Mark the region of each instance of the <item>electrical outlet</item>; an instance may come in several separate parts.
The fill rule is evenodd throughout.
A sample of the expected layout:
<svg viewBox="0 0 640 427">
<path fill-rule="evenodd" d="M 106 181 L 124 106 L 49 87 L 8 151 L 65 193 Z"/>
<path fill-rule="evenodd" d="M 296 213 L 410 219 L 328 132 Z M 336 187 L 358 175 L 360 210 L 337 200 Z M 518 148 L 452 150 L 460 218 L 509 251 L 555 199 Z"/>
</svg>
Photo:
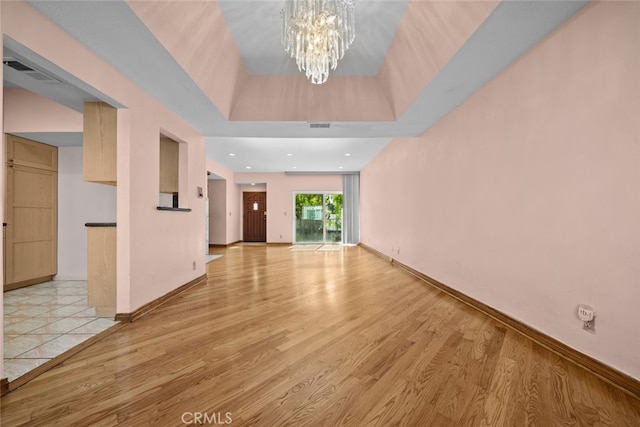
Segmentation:
<svg viewBox="0 0 640 427">
<path fill-rule="evenodd" d="M 591 320 L 595 315 L 595 313 L 592 307 L 587 305 L 581 304 L 578 307 L 578 316 L 581 320 L 586 322 L 587 321 Z"/>
<path fill-rule="evenodd" d="M 583 328 L 584 330 L 594 334 L 596 333 L 595 328 L 595 322 L 596 318 L 594 315 L 591 320 L 585 321 L 583 323 Z"/>
</svg>

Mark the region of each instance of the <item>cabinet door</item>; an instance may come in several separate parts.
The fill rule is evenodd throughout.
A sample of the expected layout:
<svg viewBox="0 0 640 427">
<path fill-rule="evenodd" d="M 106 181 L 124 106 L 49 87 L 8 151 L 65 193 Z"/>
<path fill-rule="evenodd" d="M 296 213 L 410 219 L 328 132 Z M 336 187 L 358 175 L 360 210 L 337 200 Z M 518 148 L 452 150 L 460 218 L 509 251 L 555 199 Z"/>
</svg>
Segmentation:
<svg viewBox="0 0 640 427">
<path fill-rule="evenodd" d="M 85 102 L 83 114 L 83 177 L 85 181 L 116 185 L 117 181 L 117 110 L 104 102 Z"/>
<path fill-rule="evenodd" d="M 52 146 L 12 135 L 6 135 L 7 163 L 16 165 L 27 166 L 52 171 L 57 171 L 57 147 Z"/>
<path fill-rule="evenodd" d="M 7 166 L 6 219 L 7 225 L 5 229 L 6 242 L 5 265 L 5 290 L 50 279 L 57 271 L 57 172 L 13 164 Z"/>
<path fill-rule="evenodd" d="M 116 227 L 88 227 L 87 232 L 87 266 L 88 302 L 89 306 L 95 307 L 97 317 L 114 317 L 116 313 L 116 252 Z"/>
<path fill-rule="evenodd" d="M 51 146 L 11 135 L 6 135 L 7 164 L 6 171 L 5 217 L 4 238 L 5 251 L 4 264 L 5 269 L 4 286 L 5 290 L 43 281 L 49 280 L 57 271 L 57 147 Z"/>
</svg>

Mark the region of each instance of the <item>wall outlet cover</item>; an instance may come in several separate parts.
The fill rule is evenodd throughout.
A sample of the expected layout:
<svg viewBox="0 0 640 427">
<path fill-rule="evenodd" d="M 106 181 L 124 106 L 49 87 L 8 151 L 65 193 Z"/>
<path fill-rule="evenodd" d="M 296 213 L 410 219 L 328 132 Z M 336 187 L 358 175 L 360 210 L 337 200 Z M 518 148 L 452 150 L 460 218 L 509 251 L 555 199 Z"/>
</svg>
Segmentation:
<svg viewBox="0 0 640 427">
<path fill-rule="evenodd" d="M 591 320 L 585 321 L 583 323 L 583 329 L 593 334 L 595 334 L 596 333 L 595 328 L 595 322 L 596 318 L 594 316 Z"/>
<path fill-rule="evenodd" d="M 577 314 L 580 320 L 584 322 L 589 321 L 593 319 L 595 315 L 595 313 L 592 307 L 587 305 L 581 304 L 578 307 L 578 309 Z"/>
</svg>

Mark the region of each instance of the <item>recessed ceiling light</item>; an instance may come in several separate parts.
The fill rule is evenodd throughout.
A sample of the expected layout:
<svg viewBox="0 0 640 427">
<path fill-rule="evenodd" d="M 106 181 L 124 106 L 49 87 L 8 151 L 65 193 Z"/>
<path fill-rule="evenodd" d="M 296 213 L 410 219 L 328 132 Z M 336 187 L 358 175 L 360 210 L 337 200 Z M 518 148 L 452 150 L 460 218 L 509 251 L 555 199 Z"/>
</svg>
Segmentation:
<svg viewBox="0 0 640 427">
<path fill-rule="evenodd" d="M 229 153 L 229 156 L 233 157 L 237 155 L 234 153 Z"/>
<path fill-rule="evenodd" d="M 349 157 L 350 155 L 351 157 L 351 153 L 345 153 L 345 156 Z"/>
<path fill-rule="evenodd" d="M 296 166 L 292 166 L 292 169 L 296 169 L 297 167 Z"/>
<path fill-rule="evenodd" d="M 251 169 L 251 166 L 246 166 L 246 169 Z"/>
<path fill-rule="evenodd" d="M 255 186 L 256 184 L 255 183 L 251 183 L 251 186 Z"/>
<path fill-rule="evenodd" d="M 338 169 L 343 169 L 343 166 L 339 166 Z"/>
<path fill-rule="evenodd" d="M 293 153 L 287 153 L 286 156 L 288 157 L 292 157 L 293 155 Z"/>
</svg>

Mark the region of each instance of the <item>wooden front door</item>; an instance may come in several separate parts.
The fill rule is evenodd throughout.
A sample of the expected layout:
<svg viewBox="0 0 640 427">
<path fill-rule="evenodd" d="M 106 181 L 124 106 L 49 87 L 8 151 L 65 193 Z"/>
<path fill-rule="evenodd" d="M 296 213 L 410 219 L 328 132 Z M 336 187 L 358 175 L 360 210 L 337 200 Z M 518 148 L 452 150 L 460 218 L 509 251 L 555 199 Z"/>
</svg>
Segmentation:
<svg viewBox="0 0 640 427">
<path fill-rule="evenodd" d="M 243 195 L 243 241 L 248 242 L 266 242 L 266 192 L 245 192 Z"/>
<path fill-rule="evenodd" d="M 57 270 L 57 147 L 47 145 L 10 135 L 6 135 L 7 158 L 5 214 L 5 276 L 4 291 L 18 287 L 50 280 Z"/>
</svg>

